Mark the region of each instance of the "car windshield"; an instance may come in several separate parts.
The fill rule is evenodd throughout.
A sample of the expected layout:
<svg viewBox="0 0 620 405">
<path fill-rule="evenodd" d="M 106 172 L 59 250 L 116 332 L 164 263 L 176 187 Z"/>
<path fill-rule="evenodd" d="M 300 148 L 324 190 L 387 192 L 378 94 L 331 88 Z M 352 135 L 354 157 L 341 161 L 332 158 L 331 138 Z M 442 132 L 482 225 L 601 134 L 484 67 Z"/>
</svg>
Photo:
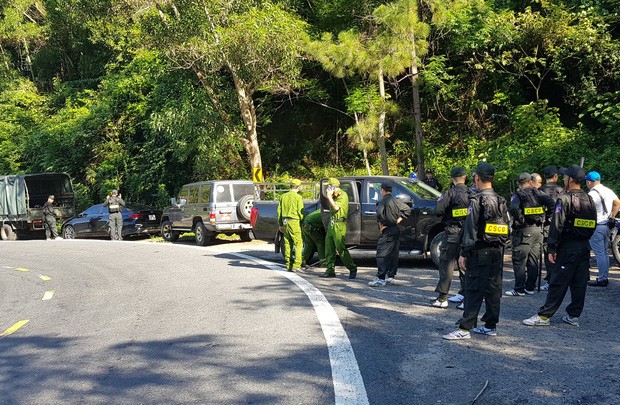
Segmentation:
<svg viewBox="0 0 620 405">
<path fill-rule="evenodd" d="M 414 193 L 420 198 L 426 200 L 436 200 L 442 194 L 435 189 L 421 182 L 417 179 L 405 178 L 400 178 L 395 181 L 402 185 Z"/>
</svg>

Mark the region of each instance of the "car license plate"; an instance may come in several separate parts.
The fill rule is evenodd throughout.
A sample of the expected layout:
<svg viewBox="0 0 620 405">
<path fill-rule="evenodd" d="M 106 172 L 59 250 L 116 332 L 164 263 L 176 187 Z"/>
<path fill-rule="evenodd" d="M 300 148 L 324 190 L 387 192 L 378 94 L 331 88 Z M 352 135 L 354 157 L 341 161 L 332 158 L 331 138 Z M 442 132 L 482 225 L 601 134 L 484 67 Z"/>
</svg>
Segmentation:
<svg viewBox="0 0 620 405">
<path fill-rule="evenodd" d="M 156 219 L 156 215 L 152 214 L 150 214 L 148 218 L 149 218 L 150 221 L 155 221 Z"/>
</svg>

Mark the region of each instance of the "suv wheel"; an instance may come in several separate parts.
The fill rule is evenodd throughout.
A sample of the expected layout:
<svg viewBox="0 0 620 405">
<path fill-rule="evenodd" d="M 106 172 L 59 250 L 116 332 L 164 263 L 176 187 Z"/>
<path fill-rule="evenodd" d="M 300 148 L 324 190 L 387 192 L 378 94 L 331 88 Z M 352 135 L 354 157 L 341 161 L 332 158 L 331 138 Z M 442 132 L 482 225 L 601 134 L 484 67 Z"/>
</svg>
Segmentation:
<svg viewBox="0 0 620 405">
<path fill-rule="evenodd" d="M 200 221 L 196 223 L 194 231 L 195 235 L 195 240 L 197 244 L 201 246 L 205 246 L 210 242 L 212 238 L 212 234 L 207 229 L 204 225 L 203 222 Z"/>
<path fill-rule="evenodd" d="M 173 231 L 172 224 L 170 221 L 166 221 L 162 223 L 161 228 L 161 233 L 164 240 L 170 242 L 174 242 L 179 239 L 180 233 L 177 231 Z"/>
<path fill-rule="evenodd" d="M 611 246 L 613 255 L 617 262 L 620 264 L 620 233 L 619 231 L 613 239 Z"/>
<path fill-rule="evenodd" d="M 248 242 L 252 240 L 251 230 L 247 230 L 249 231 L 241 231 L 239 234 L 241 241 Z"/>
<path fill-rule="evenodd" d="M 439 266 L 441 245 L 444 243 L 445 235 L 443 231 L 439 233 L 432 239 L 429 250 L 430 250 L 430 255 L 433 262 L 436 266 Z"/>
<path fill-rule="evenodd" d="M 246 221 L 250 221 L 251 215 L 251 211 L 253 206 L 254 200 L 254 195 L 246 195 L 241 197 L 238 203 L 237 208 L 237 213 L 240 218 Z"/>
</svg>

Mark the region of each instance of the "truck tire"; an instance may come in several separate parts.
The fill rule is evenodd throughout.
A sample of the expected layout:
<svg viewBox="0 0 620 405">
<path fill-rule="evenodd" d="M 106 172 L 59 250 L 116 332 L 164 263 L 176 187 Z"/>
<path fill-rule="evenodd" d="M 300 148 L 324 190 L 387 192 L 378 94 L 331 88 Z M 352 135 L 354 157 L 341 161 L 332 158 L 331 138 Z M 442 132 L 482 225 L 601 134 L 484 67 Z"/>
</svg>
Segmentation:
<svg viewBox="0 0 620 405">
<path fill-rule="evenodd" d="M 200 246 L 205 246 L 214 238 L 211 232 L 207 230 L 202 221 L 198 221 L 194 227 L 195 239 L 196 243 Z"/>
<path fill-rule="evenodd" d="M 431 259 L 436 266 L 439 266 L 441 245 L 444 241 L 445 236 L 445 232 L 442 231 L 436 235 L 432 240 L 429 248 Z"/>
<path fill-rule="evenodd" d="M 177 231 L 173 231 L 172 224 L 170 221 L 164 221 L 161 225 L 161 233 L 164 240 L 169 242 L 173 242 L 177 241 L 180 235 L 181 234 Z"/>
<path fill-rule="evenodd" d="M 253 206 L 254 200 L 254 195 L 246 195 L 241 197 L 238 203 L 237 208 L 237 213 L 239 218 L 249 222 L 251 218 L 251 211 Z"/>
<path fill-rule="evenodd" d="M 252 240 L 251 230 L 246 230 L 248 231 L 240 231 L 239 234 L 241 241 L 248 242 Z"/>
<path fill-rule="evenodd" d="M 13 241 L 17 239 L 17 235 L 9 224 L 3 224 L 1 229 L 0 230 L 0 238 L 3 240 L 9 241 Z"/>
<path fill-rule="evenodd" d="M 611 245 L 613 255 L 616 261 L 620 264 L 620 232 L 618 232 L 612 241 L 612 247 Z"/>
</svg>

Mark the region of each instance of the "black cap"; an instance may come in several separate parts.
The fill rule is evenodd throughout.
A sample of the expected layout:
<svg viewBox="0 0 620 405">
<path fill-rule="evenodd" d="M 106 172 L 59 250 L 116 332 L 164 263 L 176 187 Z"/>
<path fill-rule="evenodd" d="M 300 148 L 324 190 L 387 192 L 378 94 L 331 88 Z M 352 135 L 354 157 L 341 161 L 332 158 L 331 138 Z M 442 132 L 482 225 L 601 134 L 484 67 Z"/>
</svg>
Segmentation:
<svg viewBox="0 0 620 405">
<path fill-rule="evenodd" d="M 492 165 L 488 163 L 483 161 L 484 162 L 480 162 L 474 170 L 474 173 L 476 173 L 480 176 L 494 176 L 495 174 L 495 169 Z"/>
<path fill-rule="evenodd" d="M 553 165 L 549 165 L 551 166 L 547 166 L 544 170 L 544 174 L 546 178 L 550 178 L 554 176 L 555 174 L 559 173 L 558 167 Z"/>
<path fill-rule="evenodd" d="M 392 185 L 388 183 L 381 183 L 381 189 L 385 190 L 387 192 L 392 192 Z"/>
<path fill-rule="evenodd" d="M 568 167 L 564 168 L 560 168 L 559 171 L 561 174 L 565 175 L 574 179 L 575 181 L 580 182 L 584 181 L 585 177 L 585 172 L 583 168 L 578 165 L 574 164 Z"/>
<path fill-rule="evenodd" d="M 457 166 L 453 168 L 452 169 L 450 173 L 450 177 L 453 178 L 459 177 L 466 176 L 466 171 L 463 167 Z"/>
<path fill-rule="evenodd" d="M 431 169 L 426 169 L 425 173 L 427 173 L 428 175 L 428 173 L 432 174 L 433 172 L 433 170 Z"/>
<path fill-rule="evenodd" d="M 521 184 L 531 181 L 532 177 L 530 173 L 526 172 L 523 172 L 519 174 L 518 179 L 518 183 Z"/>
</svg>

